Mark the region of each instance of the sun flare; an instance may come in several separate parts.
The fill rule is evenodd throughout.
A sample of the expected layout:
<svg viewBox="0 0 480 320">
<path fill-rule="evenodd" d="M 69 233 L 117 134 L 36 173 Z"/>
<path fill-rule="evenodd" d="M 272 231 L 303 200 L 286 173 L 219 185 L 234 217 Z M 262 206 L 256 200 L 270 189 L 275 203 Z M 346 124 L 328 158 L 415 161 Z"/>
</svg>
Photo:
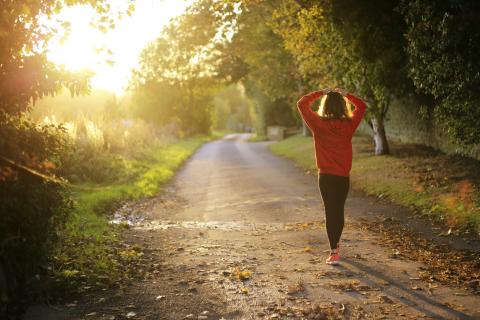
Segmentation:
<svg viewBox="0 0 480 320">
<path fill-rule="evenodd" d="M 137 0 L 135 4 L 135 11 L 129 16 L 125 16 L 116 23 L 115 28 L 103 32 L 90 25 L 96 13 L 90 6 L 76 6 L 67 8 L 47 22 L 54 27 L 56 19 L 70 23 L 70 33 L 62 40 L 63 35 L 56 36 L 50 43 L 47 50 L 49 60 L 70 70 L 75 71 L 87 69 L 93 71 L 95 75 L 91 82 L 93 88 L 101 88 L 121 94 L 128 83 L 131 70 L 138 64 L 138 55 L 148 42 L 153 41 L 159 34 L 164 26 L 174 17 L 183 13 L 185 9 L 192 1 L 166 0 L 162 1 L 154 0 Z M 111 0 L 112 7 L 121 7 L 122 3 L 126 4 L 127 0 Z"/>
</svg>

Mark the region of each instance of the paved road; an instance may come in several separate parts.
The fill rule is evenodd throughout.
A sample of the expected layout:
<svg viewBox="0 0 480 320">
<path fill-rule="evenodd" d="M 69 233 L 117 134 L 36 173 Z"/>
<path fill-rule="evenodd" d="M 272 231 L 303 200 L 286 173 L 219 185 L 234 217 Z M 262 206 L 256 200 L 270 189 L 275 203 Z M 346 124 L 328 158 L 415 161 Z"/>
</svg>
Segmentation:
<svg viewBox="0 0 480 320">
<path fill-rule="evenodd" d="M 126 304 L 134 307 L 137 319 L 219 319 L 307 318 L 318 319 L 328 315 L 349 319 L 431 319 L 480 319 L 480 298 L 460 289 L 420 280 L 418 273 L 423 269 L 421 264 L 411 261 L 389 248 L 381 245 L 386 239 L 362 228 L 362 219 L 373 219 L 390 208 L 362 195 L 351 192 L 346 204 L 347 223 L 342 242 L 342 265 L 335 267 L 324 264 L 328 248 L 324 225 L 324 213 L 319 195 L 315 173 L 308 174 L 287 160 L 272 155 L 267 148 L 267 143 L 250 143 L 246 141 L 247 135 L 239 134 L 205 144 L 186 163 L 176 176 L 167 191 L 152 204 L 149 219 L 135 228 L 136 236 L 145 244 L 162 252 L 155 260 L 160 270 L 149 280 L 135 285 L 112 298 L 107 298 L 106 306 L 95 305 L 85 312 L 95 312 L 106 320 L 113 309 L 112 304 L 127 313 Z"/>
</svg>

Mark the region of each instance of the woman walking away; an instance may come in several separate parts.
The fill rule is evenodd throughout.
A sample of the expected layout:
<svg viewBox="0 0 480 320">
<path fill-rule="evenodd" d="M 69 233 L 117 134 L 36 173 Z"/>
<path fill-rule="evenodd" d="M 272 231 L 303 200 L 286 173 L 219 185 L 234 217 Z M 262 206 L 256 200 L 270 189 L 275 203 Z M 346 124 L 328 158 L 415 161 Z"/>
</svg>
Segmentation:
<svg viewBox="0 0 480 320">
<path fill-rule="evenodd" d="M 344 225 L 344 206 L 349 188 L 349 175 L 352 164 L 352 137 L 364 115 L 366 107 L 365 103 L 357 97 L 338 88 L 336 89 L 326 89 L 310 93 L 304 96 L 298 101 L 297 106 L 302 117 L 312 133 L 314 142 L 316 162 L 319 175 L 318 183 L 325 209 L 326 219 L 326 228 L 331 251 L 326 261 L 327 264 L 338 264 L 340 259 L 339 252 L 339 243 Z M 310 108 L 313 103 L 323 96 L 318 112 L 316 113 Z M 354 114 L 350 114 L 345 98 L 349 100 L 355 107 Z"/>
</svg>

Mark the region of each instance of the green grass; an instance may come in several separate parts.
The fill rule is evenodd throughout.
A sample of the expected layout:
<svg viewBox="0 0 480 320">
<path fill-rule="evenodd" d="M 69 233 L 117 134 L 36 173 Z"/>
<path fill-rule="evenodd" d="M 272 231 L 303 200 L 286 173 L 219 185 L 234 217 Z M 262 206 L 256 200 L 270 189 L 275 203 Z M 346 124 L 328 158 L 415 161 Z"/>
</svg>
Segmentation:
<svg viewBox="0 0 480 320">
<path fill-rule="evenodd" d="M 265 135 L 259 135 L 255 134 L 251 136 L 248 140 L 250 142 L 256 142 L 267 141 L 268 139 L 269 138 Z"/>
<path fill-rule="evenodd" d="M 110 285 L 128 276 L 128 264 L 132 258 L 132 253 L 120 245 L 122 229 L 126 226 L 109 224 L 108 214 L 122 201 L 151 197 L 157 194 L 161 189 L 173 176 L 176 170 L 200 145 L 212 138 L 201 137 L 182 140 L 164 147 L 158 147 L 148 151 L 141 160 L 129 160 L 129 166 L 134 173 L 130 181 L 108 185 L 84 185 L 74 188 L 73 197 L 75 201 L 73 212 L 68 221 L 65 229 L 60 233 L 60 237 L 52 258 L 52 272 L 55 278 L 70 290 L 78 290 L 85 286 Z"/>
<path fill-rule="evenodd" d="M 468 176 L 459 182 L 452 178 L 461 175 L 462 165 L 454 166 L 450 156 L 437 153 L 430 153 L 418 146 L 395 144 L 391 143 L 392 155 L 382 156 L 374 156 L 372 145 L 369 137 L 353 137 L 354 155 L 351 174 L 352 185 L 372 195 L 387 198 L 397 204 L 405 206 L 443 221 L 452 227 L 474 229 L 476 233 L 480 231 L 480 197 L 479 186 L 471 181 L 477 181 L 476 177 Z M 275 154 L 291 159 L 303 168 L 316 171 L 312 138 L 296 135 L 269 146 L 271 151 Z M 439 167 L 443 170 L 434 170 Z M 462 160 L 466 162 L 471 160 Z"/>
<path fill-rule="evenodd" d="M 214 139 L 219 139 L 228 134 L 235 133 L 234 131 L 226 130 L 212 130 L 211 134 L 211 138 Z"/>
<path fill-rule="evenodd" d="M 144 160 L 130 160 L 132 170 L 138 173 L 132 180 L 125 183 L 102 186 L 86 185 L 80 186 L 81 191 L 75 192 L 75 198 L 77 203 L 75 212 L 81 215 L 92 212 L 98 214 L 102 214 L 106 213 L 117 203 L 122 200 L 136 199 L 153 196 L 158 193 L 162 185 L 169 181 L 174 174 L 176 169 L 203 143 L 208 140 L 205 138 L 195 138 L 193 139 L 183 140 L 165 147 L 156 148 L 147 153 Z"/>
<path fill-rule="evenodd" d="M 272 152 L 276 154 L 290 159 L 294 161 L 302 167 L 309 170 L 316 170 L 315 160 L 314 156 L 313 147 L 313 142 L 311 137 L 304 137 L 300 135 L 295 135 L 276 143 L 272 144 L 269 146 Z"/>
</svg>

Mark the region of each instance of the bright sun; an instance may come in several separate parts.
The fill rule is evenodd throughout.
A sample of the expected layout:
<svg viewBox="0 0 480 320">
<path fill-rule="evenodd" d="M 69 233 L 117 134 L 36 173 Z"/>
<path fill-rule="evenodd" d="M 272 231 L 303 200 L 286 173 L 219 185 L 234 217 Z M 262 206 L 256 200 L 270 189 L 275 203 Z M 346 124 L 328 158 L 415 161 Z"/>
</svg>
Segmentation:
<svg viewBox="0 0 480 320">
<path fill-rule="evenodd" d="M 122 94 L 129 80 L 131 69 L 137 66 L 139 54 L 148 42 L 153 41 L 159 34 L 164 26 L 174 17 L 183 13 L 192 0 L 183 1 L 177 0 L 137 0 L 135 10 L 131 16 L 126 16 L 116 23 L 116 27 L 104 33 L 89 25 L 96 12 L 88 6 L 77 6 L 64 9 L 56 18 L 71 23 L 71 32 L 63 42 L 59 37 L 52 39 L 48 47 L 48 59 L 73 71 L 85 69 L 91 70 L 96 73 L 92 80 L 92 86 Z M 127 4 L 127 0 L 111 0 L 112 7 L 120 9 Z"/>
</svg>

